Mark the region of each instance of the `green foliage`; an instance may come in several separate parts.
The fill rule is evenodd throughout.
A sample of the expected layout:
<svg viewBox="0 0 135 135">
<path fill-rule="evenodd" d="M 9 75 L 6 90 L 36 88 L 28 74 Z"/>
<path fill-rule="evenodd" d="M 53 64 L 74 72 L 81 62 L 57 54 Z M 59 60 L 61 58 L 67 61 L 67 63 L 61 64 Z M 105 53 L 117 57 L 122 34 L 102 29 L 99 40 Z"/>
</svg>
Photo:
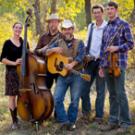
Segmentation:
<svg viewBox="0 0 135 135">
<path fill-rule="evenodd" d="M 80 13 L 83 7 L 81 6 L 85 4 L 84 3 L 82 0 L 78 1 L 78 0 L 71 1 L 73 0 L 69 0 L 66 2 L 62 1 L 64 2 L 60 1 L 62 2 L 58 5 L 58 11 L 61 17 L 62 15 L 63 18 L 67 18 L 70 19 L 75 20 L 75 16 L 76 17 L 78 13 Z"/>
<path fill-rule="evenodd" d="M 133 0 L 113 0 L 116 1 L 119 5 L 119 12 L 120 16 L 126 20 L 129 20 L 131 13 L 133 9 Z"/>
<path fill-rule="evenodd" d="M 11 37 L 12 33 L 12 28 L 13 22 L 17 21 L 17 18 L 13 15 L 12 15 L 9 13 L 5 13 L 4 15 L 0 17 L 1 22 L 0 23 L 0 27 L 1 25 L 0 30 L 0 48 L 3 44 L 3 43 L 6 39 Z"/>
<path fill-rule="evenodd" d="M 1 53 L 1 49 L 3 45 L 4 41 L 10 38 L 11 38 L 12 34 L 13 34 L 12 29 L 13 24 L 17 21 L 19 21 L 19 18 L 18 20 L 17 16 L 14 15 L 9 13 L 4 13 L 6 14 L 2 14 L 4 15 L 0 17 L 1 22 L 0 23 L 0 27 L 1 25 L 0 30 L 0 51 Z M 32 37 L 32 32 L 30 29 L 28 32 L 28 40 L 31 46 L 33 35 Z M 22 33 L 22 38 L 23 36 L 23 31 Z"/>
<path fill-rule="evenodd" d="M 1 18 L 0 26 L 1 24 L 0 31 L 0 46 L 2 45 L 4 40 L 12 34 L 12 29 L 11 27 L 14 22 L 19 20 L 20 21 L 24 23 L 26 16 L 26 11 L 29 7 L 33 9 L 32 5 L 33 5 L 35 0 L 0 0 L 0 20 Z M 70 19 L 75 22 L 78 31 L 79 30 L 83 30 L 86 26 L 85 12 L 84 7 L 84 0 L 61 0 L 57 0 L 57 8 L 58 13 L 62 19 L 67 18 L 65 19 Z M 119 3 L 119 13 L 124 19 L 129 20 L 131 12 L 132 12 L 133 8 L 133 0 L 113 0 Z M 44 26 L 47 15 L 50 13 L 51 1 L 52 0 L 46 0 L 42 1 L 40 0 L 40 12 L 41 22 Z M 29 31 L 30 35 L 29 39 L 32 43 L 32 37 L 34 36 L 33 40 L 35 38 L 34 34 L 36 33 L 35 24 L 35 18 L 33 13 L 33 15 L 32 26 Z M 100 3 L 104 5 L 104 4 L 108 2 L 108 0 L 91 0 L 91 3 L 92 5 Z M 82 38 L 84 39 L 84 35 Z"/>
</svg>

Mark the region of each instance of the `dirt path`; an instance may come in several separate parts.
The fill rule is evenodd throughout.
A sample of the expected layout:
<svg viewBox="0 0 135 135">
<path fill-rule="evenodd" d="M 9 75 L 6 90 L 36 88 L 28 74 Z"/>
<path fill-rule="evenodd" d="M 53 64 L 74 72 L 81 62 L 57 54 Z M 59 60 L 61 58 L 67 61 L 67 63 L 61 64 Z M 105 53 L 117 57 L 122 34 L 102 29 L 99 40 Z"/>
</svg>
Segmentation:
<svg viewBox="0 0 135 135">
<path fill-rule="evenodd" d="M 53 118 L 49 119 L 48 121 L 43 123 L 44 126 L 40 126 L 40 128 L 37 134 L 36 131 L 35 125 L 30 124 L 32 123 L 20 121 L 20 125 L 21 125 L 20 129 L 14 130 L 15 131 L 10 130 L 10 120 L 9 116 L 6 115 L 4 120 L 1 121 L 0 128 L 0 135 L 118 135 L 122 135 L 120 134 L 118 134 L 115 130 L 107 132 L 103 132 L 99 130 L 99 125 L 98 125 L 94 123 L 85 123 L 81 120 L 78 120 L 76 126 L 77 124 L 77 129 L 73 131 L 71 131 L 59 130 L 60 125 L 59 124 L 55 122 Z M 122 134 L 123 135 L 135 135 L 135 127 L 134 127 L 132 128 L 131 128 L 129 133 Z"/>
</svg>

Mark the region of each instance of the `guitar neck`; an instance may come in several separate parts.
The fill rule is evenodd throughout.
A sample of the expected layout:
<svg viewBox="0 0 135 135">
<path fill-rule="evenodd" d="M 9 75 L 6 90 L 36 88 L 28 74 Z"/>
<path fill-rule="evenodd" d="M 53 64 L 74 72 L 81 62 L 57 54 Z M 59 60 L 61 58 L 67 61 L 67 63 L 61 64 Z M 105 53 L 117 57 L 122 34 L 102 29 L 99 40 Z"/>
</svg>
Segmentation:
<svg viewBox="0 0 135 135">
<path fill-rule="evenodd" d="M 90 81 L 91 79 L 91 78 L 89 74 L 85 74 L 81 73 L 80 72 L 73 69 L 70 71 L 75 74 L 80 76 L 82 78 L 87 81 Z"/>
<path fill-rule="evenodd" d="M 80 72 L 73 69 L 72 68 L 71 72 L 77 75 L 81 75 L 81 73 Z"/>
</svg>

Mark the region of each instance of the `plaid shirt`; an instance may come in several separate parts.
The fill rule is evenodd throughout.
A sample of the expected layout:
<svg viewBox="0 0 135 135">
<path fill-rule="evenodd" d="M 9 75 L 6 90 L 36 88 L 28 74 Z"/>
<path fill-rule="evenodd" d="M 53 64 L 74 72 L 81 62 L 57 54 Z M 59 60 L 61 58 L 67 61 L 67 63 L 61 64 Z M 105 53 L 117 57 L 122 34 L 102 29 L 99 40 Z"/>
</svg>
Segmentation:
<svg viewBox="0 0 135 135">
<path fill-rule="evenodd" d="M 133 38 L 130 28 L 128 23 L 122 20 L 118 17 L 114 20 L 109 22 L 108 23 L 105 29 L 104 28 L 102 43 L 100 56 L 101 58 L 100 66 L 103 67 L 109 67 L 110 65 L 110 61 L 109 63 L 108 58 L 109 52 L 106 52 L 106 48 L 108 47 L 110 40 L 114 34 L 118 31 L 118 33 L 116 37 L 114 39 L 112 43 L 112 45 L 117 46 L 118 46 L 119 49 L 118 50 L 116 53 L 118 53 L 118 66 L 121 68 L 126 68 L 127 64 L 127 58 L 128 50 L 132 49 L 134 45 Z M 118 27 L 121 25 L 123 25 L 123 26 L 120 30 Z M 117 30 L 119 29 L 119 31 Z"/>
</svg>

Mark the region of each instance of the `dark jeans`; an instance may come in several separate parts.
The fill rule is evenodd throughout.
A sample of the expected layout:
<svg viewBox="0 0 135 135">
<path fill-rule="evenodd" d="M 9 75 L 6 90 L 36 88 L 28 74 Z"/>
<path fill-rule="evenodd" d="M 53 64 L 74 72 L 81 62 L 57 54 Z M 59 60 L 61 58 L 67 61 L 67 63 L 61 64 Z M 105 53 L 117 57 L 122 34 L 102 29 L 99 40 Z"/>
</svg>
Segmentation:
<svg viewBox="0 0 135 135">
<path fill-rule="evenodd" d="M 47 74 L 46 79 L 46 85 L 48 89 L 52 89 L 51 88 L 53 84 L 54 80 L 57 81 L 58 74 L 51 74 L 51 73 L 47 71 L 46 76 Z"/>
<path fill-rule="evenodd" d="M 128 126 L 131 124 L 129 113 L 129 109 L 127 97 L 125 90 L 125 69 L 121 69 L 121 75 L 119 77 L 115 77 L 111 75 L 108 73 L 108 69 L 104 69 L 105 73 L 105 77 L 107 84 L 110 96 L 109 98 L 110 104 L 110 116 L 109 120 L 110 124 L 119 124 L 123 127 L 127 127 Z"/>
<path fill-rule="evenodd" d="M 81 93 L 82 105 L 82 113 L 85 114 L 90 113 L 91 109 L 90 94 L 89 96 L 91 88 L 91 87 L 95 79 L 96 79 L 96 90 L 97 94 L 95 106 L 96 112 L 96 117 L 101 118 L 103 117 L 104 110 L 104 106 L 105 92 L 105 82 L 104 78 L 99 77 L 98 72 L 99 61 L 97 60 L 98 61 L 93 61 L 89 62 L 87 67 L 86 68 L 84 72 L 90 75 L 91 75 L 91 80 L 90 82 L 83 80 L 81 82 L 81 87 L 82 95 Z"/>
</svg>

